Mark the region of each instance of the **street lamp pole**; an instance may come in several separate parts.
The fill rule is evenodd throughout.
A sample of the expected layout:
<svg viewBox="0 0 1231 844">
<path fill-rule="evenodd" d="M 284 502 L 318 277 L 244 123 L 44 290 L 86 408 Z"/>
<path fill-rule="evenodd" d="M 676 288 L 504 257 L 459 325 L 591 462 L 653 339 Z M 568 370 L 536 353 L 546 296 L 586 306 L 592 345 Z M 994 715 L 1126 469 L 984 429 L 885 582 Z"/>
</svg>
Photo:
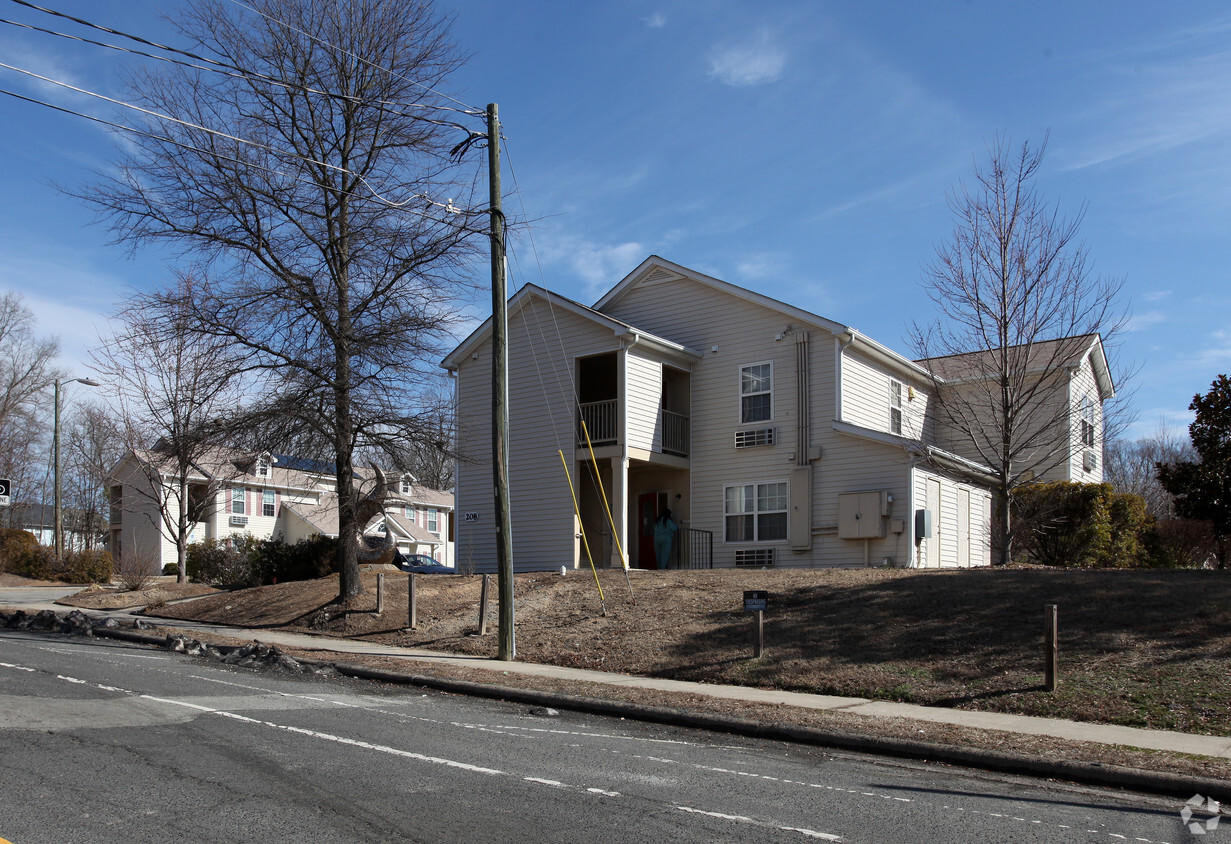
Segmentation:
<svg viewBox="0 0 1231 844">
<path fill-rule="evenodd" d="M 64 381 L 58 378 L 54 382 L 54 411 L 53 434 L 54 468 L 54 537 L 55 555 L 58 560 L 63 558 L 63 541 L 62 518 L 60 434 L 61 390 L 61 384 L 80 383 L 89 386 L 100 386 L 100 383 L 88 378 L 77 378 Z"/>
</svg>

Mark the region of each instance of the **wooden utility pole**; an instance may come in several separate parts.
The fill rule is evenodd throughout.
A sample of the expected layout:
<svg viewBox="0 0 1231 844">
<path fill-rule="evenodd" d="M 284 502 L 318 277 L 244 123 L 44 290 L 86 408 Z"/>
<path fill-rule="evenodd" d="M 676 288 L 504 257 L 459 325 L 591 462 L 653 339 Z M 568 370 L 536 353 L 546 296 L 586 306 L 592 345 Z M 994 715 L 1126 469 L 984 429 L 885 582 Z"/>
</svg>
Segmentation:
<svg viewBox="0 0 1231 844">
<path fill-rule="evenodd" d="M 508 356 L 505 241 L 505 218 L 502 211 L 500 167 L 500 129 L 497 104 L 492 103 L 487 108 L 492 292 L 493 314 L 492 351 L 492 446 L 498 586 L 499 628 L 498 659 L 508 661 L 515 660 L 513 566 L 511 540 L 511 518 L 508 483 Z"/>
</svg>

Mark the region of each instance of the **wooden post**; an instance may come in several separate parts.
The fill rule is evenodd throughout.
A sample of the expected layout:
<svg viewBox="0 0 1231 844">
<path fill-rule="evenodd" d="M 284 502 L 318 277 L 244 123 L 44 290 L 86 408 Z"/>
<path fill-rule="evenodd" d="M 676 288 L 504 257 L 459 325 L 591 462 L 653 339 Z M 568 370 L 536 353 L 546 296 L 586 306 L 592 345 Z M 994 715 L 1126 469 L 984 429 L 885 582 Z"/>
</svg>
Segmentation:
<svg viewBox="0 0 1231 844">
<path fill-rule="evenodd" d="M 414 572 L 408 572 L 408 626 L 411 630 L 417 627 L 417 606 L 416 583 L 416 576 Z"/>
<path fill-rule="evenodd" d="M 764 610 L 756 610 L 756 622 L 754 648 L 754 658 L 759 658 L 763 655 L 764 647 Z"/>
<path fill-rule="evenodd" d="M 378 573 L 377 582 L 376 614 L 379 615 L 383 613 L 384 601 L 385 573 Z"/>
<path fill-rule="evenodd" d="M 1055 691 L 1058 685 L 1058 605 L 1048 603 L 1045 607 L 1045 680 L 1044 685 L 1047 692 Z"/>
<path fill-rule="evenodd" d="M 482 577 L 482 581 L 480 605 L 479 636 L 486 635 L 488 610 L 489 606 L 489 593 L 490 575 L 485 573 Z"/>
</svg>

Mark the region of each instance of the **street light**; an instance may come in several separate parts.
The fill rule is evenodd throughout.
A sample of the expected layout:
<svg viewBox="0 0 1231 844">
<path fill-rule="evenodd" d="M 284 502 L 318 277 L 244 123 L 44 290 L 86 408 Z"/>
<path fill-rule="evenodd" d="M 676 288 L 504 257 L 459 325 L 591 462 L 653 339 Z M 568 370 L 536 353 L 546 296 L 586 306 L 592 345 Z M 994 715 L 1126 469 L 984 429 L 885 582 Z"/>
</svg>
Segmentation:
<svg viewBox="0 0 1231 844">
<path fill-rule="evenodd" d="M 89 378 L 76 378 L 63 381 L 55 378 L 53 439 L 54 461 L 54 535 L 55 555 L 58 560 L 63 558 L 63 547 L 60 456 L 60 412 L 61 408 L 60 391 L 62 384 L 80 383 L 84 385 L 93 387 L 102 386 L 99 382 Z"/>
</svg>

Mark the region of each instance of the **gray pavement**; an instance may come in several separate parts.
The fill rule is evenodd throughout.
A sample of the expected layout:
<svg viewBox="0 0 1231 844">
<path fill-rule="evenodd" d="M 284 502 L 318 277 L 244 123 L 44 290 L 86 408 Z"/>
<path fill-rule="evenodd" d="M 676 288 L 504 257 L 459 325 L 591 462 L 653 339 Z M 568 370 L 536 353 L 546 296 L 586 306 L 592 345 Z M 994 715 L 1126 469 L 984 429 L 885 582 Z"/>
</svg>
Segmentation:
<svg viewBox="0 0 1231 844">
<path fill-rule="evenodd" d="M 148 618 L 161 626 L 254 640 L 265 644 L 319 651 L 322 658 L 341 654 L 374 655 L 507 673 L 681 693 L 718 698 L 849 713 L 871 718 L 889 717 L 1038 736 L 1231 759 L 1231 738 L 1010 714 L 950 709 L 892 702 L 643 677 L 524 662 L 507 662 L 486 658 L 274 630 L 242 628 L 178 620 Z M 63 613 L 70 608 L 53 603 L 59 598 L 80 590 L 47 587 L 14 589 L 0 588 L 0 607 L 17 607 L 33 613 L 46 608 Z M 132 617 L 128 611 L 90 611 L 90 615 Z"/>
</svg>

